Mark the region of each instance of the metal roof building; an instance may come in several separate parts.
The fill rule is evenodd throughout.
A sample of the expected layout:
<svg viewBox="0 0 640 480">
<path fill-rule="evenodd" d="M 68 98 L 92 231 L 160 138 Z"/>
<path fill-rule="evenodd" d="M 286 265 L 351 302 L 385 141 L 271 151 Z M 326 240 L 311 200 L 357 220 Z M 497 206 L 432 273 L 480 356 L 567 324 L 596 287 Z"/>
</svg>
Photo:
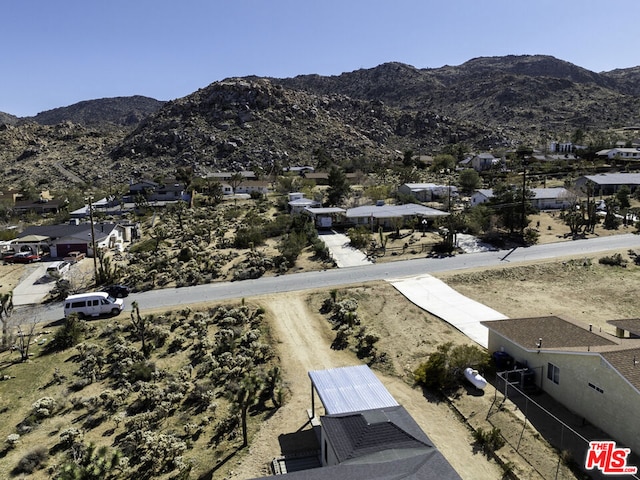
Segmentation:
<svg viewBox="0 0 640 480">
<path fill-rule="evenodd" d="M 373 372 L 365 365 L 312 371 L 308 373 L 312 383 L 312 388 L 317 392 L 324 407 L 327 415 L 341 414 L 390 407 L 395 407 L 399 405 Z"/>
</svg>

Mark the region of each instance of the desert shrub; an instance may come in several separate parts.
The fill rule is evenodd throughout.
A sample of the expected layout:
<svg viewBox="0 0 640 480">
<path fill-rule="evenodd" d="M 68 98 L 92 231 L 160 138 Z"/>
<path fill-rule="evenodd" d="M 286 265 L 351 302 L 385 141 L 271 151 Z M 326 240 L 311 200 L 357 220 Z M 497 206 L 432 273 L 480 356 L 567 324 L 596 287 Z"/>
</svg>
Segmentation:
<svg viewBox="0 0 640 480">
<path fill-rule="evenodd" d="M 599 264 L 614 266 L 619 266 L 626 267 L 627 263 L 628 263 L 626 259 L 624 259 L 620 253 L 616 253 L 615 255 L 602 257 L 598 260 Z"/>
<path fill-rule="evenodd" d="M 494 426 L 491 430 L 486 431 L 481 428 L 479 428 L 473 432 L 474 439 L 484 453 L 488 456 L 505 445 L 505 439 L 502 437 L 500 429 Z"/>
<path fill-rule="evenodd" d="M 80 342 L 86 330 L 86 323 L 78 318 L 77 314 L 72 314 L 64 320 L 62 327 L 57 330 L 52 341 L 46 348 L 47 351 L 61 351 L 76 345 Z"/>
<path fill-rule="evenodd" d="M 57 408 L 57 402 L 51 397 L 43 397 L 38 400 L 32 404 L 32 410 L 34 415 L 39 419 L 47 418 L 53 416 Z"/>
<path fill-rule="evenodd" d="M 133 383 L 137 381 L 148 382 L 152 380 L 155 369 L 155 364 L 144 361 L 138 361 L 131 365 L 128 371 L 129 381 Z"/>
<path fill-rule="evenodd" d="M 14 475 L 25 474 L 31 474 L 41 467 L 48 457 L 47 449 L 43 446 L 39 446 L 29 452 L 21 458 L 12 472 Z"/>
<path fill-rule="evenodd" d="M 418 384 L 430 389 L 446 391 L 457 386 L 462 379 L 464 368 L 472 366 L 482 371 L 488 368 L 490 358 L 488 354 L 477 347 L 473 345 L 460 345 L 454 347 L 451 341 L 438 346 L 435 352 L 430 355 L 426 362 L 419 365 L 414 371 L 414 381 Z"/>
<path fill-rule="evenodd" d="M 540 236 L 539 232 L 535 229 L 531 228 L 528 228 L 524 230 L 524 232 L 523 239 L 526 245 L 532 245 L 537 244 Z"/>
<path fill-rule="evenodd" d="M 234 247 L 244 249 L 257 247 L 264 244 L 264 234 L 262 228 L 254 225 L 246 227 L 242 227 L 237 230 L 234 240 Z"/>
<path fill-rule="evenodd" d="M 144 240 L 136 243 L 130 246 L 129 253 L 145 253 L 154 252 L 156 249 L 156 243 L 154 239 L 150 238 L 151 239 Z"/>
<path fill-rule="evenodd" d="M 350 240 L 350 245 L 355 248 L 360 249 L 367 248 L 371 242 L 371 233 L 369 228 L 365 226 L 359 226 L 348 229 L 347 234 Z"/>
<path fill-rule="evenodd" d="M 8 435 L 6 440 L 5 442 L 7 446 L 7 448 L 11 449 L 15 448 L 18 444 L 20 440 L 20 435 L 16 433 L 15 433 Z"/>
<path fill-rule="evenodd" d="M 368 359 L 370 363 L 376 362 L 377 353 L 374 345 L 379 341 L 380 337 L 375 333 L 368 331 L 365 326 L 361 327 L 356 335 L 356 354 L 359 359 Z"/>
</svg>

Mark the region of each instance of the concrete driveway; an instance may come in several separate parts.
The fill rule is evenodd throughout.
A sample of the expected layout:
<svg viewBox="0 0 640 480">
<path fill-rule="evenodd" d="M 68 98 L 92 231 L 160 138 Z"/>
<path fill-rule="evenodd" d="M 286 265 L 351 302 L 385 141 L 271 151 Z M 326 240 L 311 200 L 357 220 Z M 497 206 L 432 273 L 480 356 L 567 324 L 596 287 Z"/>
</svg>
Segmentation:
<svg viewBox="0 0 640 480">
<path fill-rule="evenodd" d="M 333 231 L 329 232 L 319 232 L 319 238 L 324 242 L 328 249 L 338 268 L 351 267 L 369 265 L 373 263 L 366 256 L 363 252 L 350 246 L 350 239 L 345 235 Z"/>
<path fill-rule="evenodd" d="M 45 277 L 46 270 L 49 264 L 48 262 L 39 262 L 26 265 L 25 275 L 20 283 L 13 289 L 13 302 L 14 306 L 18 306 L 41 303 L 46 296 L 55 284 L 55 280 Z"/>
</svg>

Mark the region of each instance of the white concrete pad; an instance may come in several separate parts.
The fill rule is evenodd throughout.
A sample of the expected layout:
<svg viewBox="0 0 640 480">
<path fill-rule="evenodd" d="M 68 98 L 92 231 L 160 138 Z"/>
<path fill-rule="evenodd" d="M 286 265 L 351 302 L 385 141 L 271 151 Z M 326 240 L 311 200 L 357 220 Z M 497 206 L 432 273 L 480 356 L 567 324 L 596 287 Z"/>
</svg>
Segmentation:
<svg viewBox="0 0 640 480">
<path fill-rule="evenodd" d="M 363 252 L 350 246 L 350 241 L 348 236 L 334 232 L 323 232 L 319 234 L 319 238 L 323 241 L 329 250 L 332 257 L 339 269 L 340 268 L 367 265 L 373 264 L 372 263 Z"/>
<path fill-rule="evenodd" d="M 13 302 L 14 306 L 34 304 L 41 303 L 55 284 L 55 282 L 45 281 L 43 278 L 46 272 L 47 263 L 39 263 L 37 264 L 26 265 L 27 275 L 13 290 Z"/>
<path fill-rule="evenodd" d="M 441 281 L 429 275 L 388 280 L 394 287 L 414 304 L 451 324 L 477 343 L 487 348 L 488 344 L 488 329 L 479 322 L 509 318 L 504 315 L 480 303 L 465 297 Z"/>
</svg>

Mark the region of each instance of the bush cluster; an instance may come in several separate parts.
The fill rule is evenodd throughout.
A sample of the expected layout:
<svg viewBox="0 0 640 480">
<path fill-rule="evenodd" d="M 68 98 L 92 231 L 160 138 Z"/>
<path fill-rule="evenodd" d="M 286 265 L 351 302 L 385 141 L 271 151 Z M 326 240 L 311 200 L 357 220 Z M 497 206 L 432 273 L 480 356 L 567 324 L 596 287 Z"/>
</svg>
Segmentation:
<svg viewBox="0 0 640 480">
<path fill-rule="evenodd" d="M 446 391 L 456 388 L 464 378 L 463 372 L 466 367 L 473 367 L 482 372 L 489 370 L 490 360 L 488 353 L 473 345 L 461 345 L 455 346 L 450 342 L 438 346 L 435 352 L 431 353 L 426 362 L 420 364 L 414 371 L 414 381 L 418 384 L 430 389 L 441 391 Z"/>
</svg>

